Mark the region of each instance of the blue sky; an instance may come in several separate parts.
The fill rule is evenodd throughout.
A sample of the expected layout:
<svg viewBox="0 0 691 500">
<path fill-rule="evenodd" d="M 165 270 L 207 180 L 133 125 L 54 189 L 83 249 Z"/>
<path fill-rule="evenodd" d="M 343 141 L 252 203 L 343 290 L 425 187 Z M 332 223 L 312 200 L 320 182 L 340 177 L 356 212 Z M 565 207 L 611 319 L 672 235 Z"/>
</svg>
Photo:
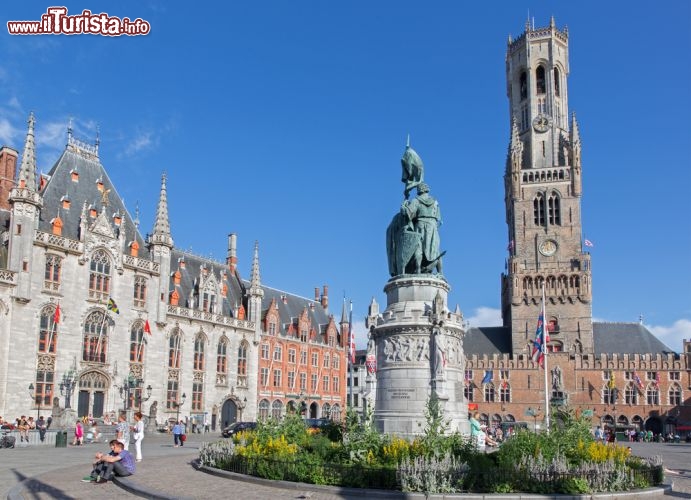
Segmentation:
<svg viewBox="0 0 691 500">
<path fill-rule="evenodd" d="M 263 283 L 311 298 L 315 287 L 329 286 L 332 309 L 339 316 L 343 294 L 353 300 L 360 347 L 365 343 L 364 317 L 372 296 L 384 307 L 387 276 L 385 228 L 402 201 L 400 162 L 407 136 L 426 164 L 426 180 L 442 208 L 441 247 L 447 251 L 443 270 L 452 287 L 448 305 L 459 305 L 472 326 L 500 325 L 500 280 L 508 245 L 503 202 L 503 176 L 509 133 L 504 61 L 507 37 L 520 35 L 529 16 L 540 28 L 554 15 L 558 28 L 568 26 L 570 43 L 569 105 L 579 121 L 583 147 L 583 228 L 592 243 L 593 315 L 597 320 L 635 322 L 642 313 L 644 323 L 674 350 L 681 350 L 681 338 L 691 338 L 691 230 L 688 191 L 691 180 L 691 3 L 685 0 L 592 2 L 320 1 L 166 2 L 84 0 L 64 3 L 72 15 L 84 10 L 149 21 L 151 33 L 137 37 L 69 36 L 9 36 L 6 20 L 38 20 L 54 2 L 11 2 L 3 7 L 0 51 L 0 143 L 22 150 L 28 112 L 37 114 L 38 167 L 47 172 L 65 145 L 67 121 L 72 117 L 76 136 L 91 142 L 100 127 L 101 159 L 131 214 L 139 204 L 142 232 L 152 228 L 162 172 L 167 171 L 170 219 L 175 246 L 223 261 L 229 232 L 237 233 L 240 270 L 248 277 L 254 240 L 259 241 Z"/>
</svg>

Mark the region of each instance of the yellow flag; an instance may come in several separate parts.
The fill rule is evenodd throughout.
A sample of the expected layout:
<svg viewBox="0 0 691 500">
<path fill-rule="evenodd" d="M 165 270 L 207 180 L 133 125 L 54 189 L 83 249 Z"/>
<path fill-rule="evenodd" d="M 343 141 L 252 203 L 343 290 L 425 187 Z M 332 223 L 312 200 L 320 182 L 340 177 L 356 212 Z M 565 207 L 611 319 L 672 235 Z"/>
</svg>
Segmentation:
<svg viewBox="0 0 691 500">
<path fill-rule="evenodd" d="M 615 386 L 615 377 L 613 372 L 611 372 L 610 375 L 610 379 L 608 385 L 609 389 L 613 389 Z"/>
</svg>

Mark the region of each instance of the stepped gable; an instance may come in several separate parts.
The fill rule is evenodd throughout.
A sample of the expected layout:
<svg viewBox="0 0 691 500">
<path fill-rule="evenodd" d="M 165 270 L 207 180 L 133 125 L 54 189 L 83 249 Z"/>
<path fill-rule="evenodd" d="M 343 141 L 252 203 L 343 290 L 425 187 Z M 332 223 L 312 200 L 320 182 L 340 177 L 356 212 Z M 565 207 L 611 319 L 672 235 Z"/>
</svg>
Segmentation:
<svg viewBox="0 0 691 500">
<path fill-rule="evenodd" d="M 306 310 L 310 321 L 311 327 L 320 337 L 322 341 L 327 342 L 323 336 L 326 332 L 326 328 L 331 320 L 331 316 L 327 309 L 322 306 L 320 302 L 268 287 L 262 286 L 264 293 L 262 304 L 262 321 L 264 321 L 267 312 L 273 300 L 278 307 L 280 322 L 279 335 L 286 335 L 291 324 L 297 325 L 298 317 Z M 249 288 L 249 282 L 245 281 L 245 286 Z"/>
<path fill-rule="evenodd" d="M 508 354 L 512 351 L 510 329 L 506 327 L 471 327 L 466 331 L 463 342 L 463 349 L 467 357 L 474 355 L 481 356 L 485 355 L 490 356 L 495 355 Z"/>
<path fill-rule="evenodd" d="M 180 296 L 178 306 L 193 309 L 200 309 L 199 302 L 191 303 L 196 288 L 198 293 L 196 300 L 202 300 L 203 286 L 203 276 L 212 277 L 219 287 L 211 289 L 216 295 L 216 308 L 213 313 L 235 318 L 234 308 L 243 304 L 244 290 L 241 283 L 236 274 L 231 272 L 226 264 L 208 259 L 173 248 L 171 252 L 170 279 L 170 290 L 177 290 Z M 176 286 L 174 276 L 178 270 L 180 274 L 180 283 Z M 227 288 L 227 296 L 223 297 L 220 292 L 225 284 Z M 207 271 L 206 275 L 201 274 L 204 267 Z M 180 264 L 184 261 L 184 266 Z"/>
<path fill-rule="evenodd" d="M 651 355 L 660 354 L 665 355 L 675 352 L 667 346 L 653 335 L 646 327 L 639 323 L 621 323 L 617 322 L 597 323 L 593 322 L 594 344 L 595 355 L 606 354 L 646 354 Z"/>
<path fill-rule="evenodd" d="M 77 148 L 68 143 L 65 150 L 49 172 L 47 182 L 41 193 L 44 203 L 39 222 L 39 230 L 48 233 L 52 232 L 51 222 L 58 214 L 63 221 L 62 236 L 79 241 L 79 230 L 81 214 L 85 201 L 87 206 L 88 228 L 92 225 L 96 218 L 90 216 L 90 209 L 95 209 L 97 215 L 101 213 L 103 194 L 97 187 L 98 181 L 102 181 L 104 190 L 110 190 L 107 195 L 106 215 L 116 233 L 118 229 L 112 223 L 114 214 L 119 213 L 123 219 L 127 245 L 135 239 L 139 245 L 139 258 L 151 259 L 144 239 L 134 224 L 133 219 L 126 209 L 122 200 L 97 156 L 83 153 Z M 69 208 L 63 208 L 64 196 L 68 199 L 70 204 Z M 77 179 L 73 174 L 77 173 Z"/>
</svg>

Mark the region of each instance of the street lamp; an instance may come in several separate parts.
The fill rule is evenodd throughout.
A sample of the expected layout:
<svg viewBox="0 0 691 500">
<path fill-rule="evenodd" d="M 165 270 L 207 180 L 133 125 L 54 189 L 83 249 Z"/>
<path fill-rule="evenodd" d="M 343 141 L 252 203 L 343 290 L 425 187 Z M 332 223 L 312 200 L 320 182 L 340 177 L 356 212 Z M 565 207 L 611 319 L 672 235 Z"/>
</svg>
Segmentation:
<svg viewBox="0 0 691 500">
<path fill-rule="evenodd" d="M 63 376 L 60 385 L 60 391 L 61 395 L 65 397 L 65 409 L 71 409 L 71 395 L 74 388 L 76 384 L 76 369 L 73 365 Z"/>
<path fill-rule="evenodd" d="M 142 402 L 148 401 L 150 399 L 152 391 L 152 386 L 149 384 L 146 388 L 146 392 L 147 396 L 145 397 L 141 396 L 141 391 L 144 379 L 136 378 L 132 372 L 130 372 L 127 378 L 123 379 L 122 385 L 118 387 L 119 389 L 120 396 L 123 400 L 123 410 L 126 411 L 132 407 L 132 392 L 134 389 L 134 407 L 139 407 L 140 412 L 141 410 Z"/>
<path fill-rule="evenodd" d="M 185 404 L 186 395 L 184 392 L 181 397 L 181 401 L 180 402 L 176 402 L 175 404 L 177 411 L 176 418 L 176 422 L 178 422 L 180 421 L 179 417 L 180 411 L 180 407 Z"/>
<path fill-rule="evenodd" d="M 40 417 L 40 412 L 41 400 L 42 396 L 38 396 L 35 391 L 33 383 L 30 383 L 28 389 L 31 396 L 37 404 L 37 417 L 36 422 Z"/>
</svg>

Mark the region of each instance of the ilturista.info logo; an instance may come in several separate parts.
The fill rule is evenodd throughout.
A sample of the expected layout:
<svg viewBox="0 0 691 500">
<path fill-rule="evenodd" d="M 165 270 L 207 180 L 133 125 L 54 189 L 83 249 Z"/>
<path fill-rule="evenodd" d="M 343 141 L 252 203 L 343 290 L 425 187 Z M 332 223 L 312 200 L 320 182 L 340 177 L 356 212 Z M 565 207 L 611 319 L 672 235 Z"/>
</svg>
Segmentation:
<svg viewBox="0 0 691 500">
<path fill-rule="evenodd" d="M 48 8 L 38 21 L 7 21 L 8 32 L 12 35 L 70 35 L 85 34 L 109 36 L 130 36 L 145 35 L 149 33 L 151 28 L 150 23 L 139 18 L 132 20 L 127 17 L 120 18 L 103 13 L 95 14 L 88 10 L 83 10 L 80 14 L 69 15 L 66 6 Z"/>
</svg>

